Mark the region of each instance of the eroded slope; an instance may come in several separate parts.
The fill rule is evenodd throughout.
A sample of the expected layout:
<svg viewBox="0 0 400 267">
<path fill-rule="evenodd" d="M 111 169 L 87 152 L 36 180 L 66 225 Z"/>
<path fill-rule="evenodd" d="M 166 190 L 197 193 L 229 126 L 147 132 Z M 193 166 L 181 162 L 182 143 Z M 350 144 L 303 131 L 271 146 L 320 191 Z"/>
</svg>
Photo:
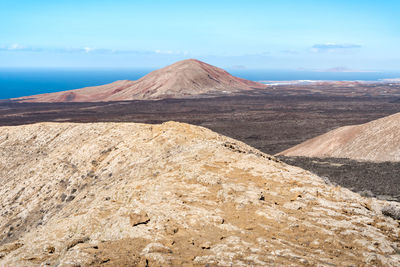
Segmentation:
<svg viewBox="0 0 400 267">
<path fill-rule="evenodd" d="M 400 262 L 399 223 L 381 214 L 381 208 L 386 202 L 363 198 L 345 189 L 327 185 L 318 177 L 302 169 L 287 165 L 242 143 L 215 133 L 207 129 L 180 123 L 169 122 L 159 125 L 120 123 L 73 124 L 44 123 L 22 126 L 0 128 L 0 201 L 1 205 L 0 230 L 0 265 L 5 266 L 49 264 L 58 266 L 87 265 L 100 265 L 113 266 L 157 264 L 168 265 L 266 265 L 274 263 L 280 265 L 351 265 L 370 264 L 398 266 Z"/>
<path fill-rule="evenodd" d="M 380 162 L 387 161 L 400 161 L 400 112 L 396 114 L 372 121 L 364 124 L 340 127 L 327 133 L 304 142 L 298 145 L 279 153 L 278 155 L 291 156 L 322 157 L 348 158 L 358 160 L 363 160 Z"/>
</svg>

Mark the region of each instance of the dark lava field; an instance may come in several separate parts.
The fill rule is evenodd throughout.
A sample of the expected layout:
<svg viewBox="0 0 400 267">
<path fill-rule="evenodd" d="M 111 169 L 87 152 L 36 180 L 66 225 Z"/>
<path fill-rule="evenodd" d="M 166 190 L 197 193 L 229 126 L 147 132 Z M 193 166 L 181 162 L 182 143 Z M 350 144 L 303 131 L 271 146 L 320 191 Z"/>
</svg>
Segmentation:
<svg viewBox="0 0 400 267">
<path fill-rule="evenodd" d="M 0 126 L 25 124 L 45 121 L 60 122 L 125 122 L 160 123 L 171 120 L 203 126 L 222 134 L 242 141 L 268 154 L 274 154 L 321 134 L 341 126 L 362 123 L 400 112 L 400 84 L 387 89 L 384 85 L 348 86 L 326 85 L 317 87 L 297 86 L 281 86 L 267 91 L 242 95 L 203 98 L 197 99 L 169 99 L 153 101 L 136 101 L 85 103 L 19 103 L 6 101 L 0 102 Z M 390 197 L 399 200 L 400 192 L 400 164 L 390 164 L 329 159 L 332 164 L 319 164 L 315 161 L 325 162 L 325 159 L 297 158 L 280 158 L 285 162 L 302 167 L 356 192 L 363 191 L 366 195 Z"/>
</svg>

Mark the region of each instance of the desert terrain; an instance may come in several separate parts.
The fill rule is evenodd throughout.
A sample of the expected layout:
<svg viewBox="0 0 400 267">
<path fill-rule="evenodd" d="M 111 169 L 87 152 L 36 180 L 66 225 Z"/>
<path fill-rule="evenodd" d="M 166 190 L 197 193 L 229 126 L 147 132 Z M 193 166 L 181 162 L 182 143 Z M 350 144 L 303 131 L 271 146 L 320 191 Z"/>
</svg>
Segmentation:
<svg viewBox="0 0 400 267">
<path fill-rule="evenodd" d="M 222 70 L 198 61 L 189 60 L 174 64 L 135 81 L 122 81 L 102 86 L 0 101 L 0 198 L 2 216 L 0 222 L 0 265 L 9 266 L 57 265 L 62 266 L 138 266 L 214 265 L 219 266 L 276 265 L 374 265 L 397 266 L 400 262 L 399 220 L 400 216 L 400 162 L 372 159 L 361 161 L 339 158 L 291 157 L 278 154 L 313 138 L 333 132 L 359 124 L 369 125 L 396 117 L 400 109 L 400 83 L 320 82 L 307 84 L 265 85 L 237 78 Z M 369 130 L 368 137 L 378 128 L 388 130 L 372 140 L 396 140 L 389 136 L 398 125 L 394 121 L 392 128 L 380 127 Z M 365 147 L 361 142 L 358 146 L 361 153 Z"/>
<path fill-rule="evenodd" d="M 110 123 L 41 123 L 30 125 L 0 127 L 0 176 L 2 180 L 0 191 L 1 214 L 0 221 L 0 266 L 180 266 L 184 265 L 197 266 L 213 265 L 220 266 L 238 266 L 295 265 L 299 266 L 356 265 L 397 266 L 400 262 L 399 215 L 392 211 L 400 208 L 399 204 L 363 197 L 344 188 L 332 185 L 308 171 L 288 165 L 237 140 L 220 135 L 206 128 L 174 122 L 160 124 Z"/>
<path fill-rule="evenodd" d="M 289 85 L 271 86 L 264 90 L 250 91 L 239 95 L 198 99 L 169 99 L 150 101 L 133 101 L 82 103 L 20 103 L 13 101 L 3 101 L 0 105 L 0 126 L 19 125 L 40 122 L 121 122 L 160 123 L 168 121 L 178 121 L 203 126 L 219 133 L 242 141 L 266 153 L 275 154 L 290 148 L 307 140 L 342 126 L 365 123 L 400 112 L 400 84 L 375 83 L 371 84 L 336 82 L 307 85 Z M 400 165 L 396 163 L 390 164 L 383 168 L 381 164 L 371 162 L 367 163 L 352 162 L 351 173 L 337 170 L 335 166 L 321 164 L 314 168 L 313 159 L 303 158 L 297 162 L 304 168 L 329 177 L 332 181 L 358 192 L 369 189 L 374 195 L 387 195 L 397 199 L 400 194 L 400 188 L 392 184 L 400 184 Z M 391 174 L 389 179 L 380 179 L 371 173 L 381 173 L 382 169 Z M 365 175 L 365 164 L 369 164 L 372 171 L 369 175 Z M 303 161 L 309 161 L 304 166 Z M 320 173 L 321 168 L 325 170 Z"/>
<path fill-rule="evenodd" d="M 400 56 L 398 46 L 400 36 L 399 1 L 118 1 L 20 1 L 1 1 L 0 22 L 0 267 L 158 267 L 162 266 L 225 267 L 269 266 L 312 267 L 400 267 Z"/>
</svg>

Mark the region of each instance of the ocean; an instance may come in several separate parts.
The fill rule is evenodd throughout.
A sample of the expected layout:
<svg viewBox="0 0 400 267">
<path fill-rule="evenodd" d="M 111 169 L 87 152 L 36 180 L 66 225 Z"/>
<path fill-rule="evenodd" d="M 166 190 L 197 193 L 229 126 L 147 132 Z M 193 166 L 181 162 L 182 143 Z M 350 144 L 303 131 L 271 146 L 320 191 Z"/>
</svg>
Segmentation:
<svg viewBox="0 0 400 267">
<path fill-rule="evenodd" d="M 153 69 L 88 69 L 81 70 L 76 69 L 0 69 L 0 99 L 6 99 L 16 97 L 68 90 L 91 86 L 101 85 L 113 82 L 117 80 L 136 80 L 152 71 Z M 377 81 L 384 79 L 400 78 L 400 73 L 380 72 L 322 72 L 300 71 L 270 70 L 228 70 L 232 75 L 255 81 L 281 81 L 304 80 L 328 80 L 337 81 L 341 80 L 345 81 L 352 80 Z"/>
</svg>

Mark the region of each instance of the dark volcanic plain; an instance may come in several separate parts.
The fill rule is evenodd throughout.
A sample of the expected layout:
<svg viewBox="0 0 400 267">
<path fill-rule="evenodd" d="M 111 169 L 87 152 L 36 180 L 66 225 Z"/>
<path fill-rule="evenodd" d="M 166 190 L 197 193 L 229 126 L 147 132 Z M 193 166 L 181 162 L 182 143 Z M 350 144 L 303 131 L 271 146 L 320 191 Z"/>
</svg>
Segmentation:
<svg viewBox="0 0 400 267">
<path fill-rule="evenodd" d="M 289 148 L 306 140 L 341 126 L 368 122 L 400 111 L 400 84 L 389 84 L 385 83 L 365 84 L 354 82 L 336 82 L 334 83 L 321 83 L 309 85 L 282 85 L 249 92 L 245 95 L 236 94 L 232 96 L 211 97 L 196 99 L 167 99 L 154 101 L 135 101 L 84 103 L 21 103 L 6 101 L 0 102 L 0 126 L 25 124 L 45 121 L 66 122 L 128 122 L 159 123 L 172 120 L 203 126 L 222 134 L 242 141 L 266 153 L 274 154 Z M 300 166 L 328 178 L 332 181 L 355 191 L 369 190 L 374 195 L 388 195 L 399 200 L 400 192 L 400 164 L 364 163 L 351 161 L 351 168 L 339 168 L 337 164 L 315 164 L 316 159 L 303 158 L 299 159 L 281 158 L 288 163 Z"/>
<path fill-rule="evenodd" d="M 380 199 L 392 201 L 400 201 L 400 193 L 399 189 L 400 175 L 400 162 L 382 162 L 378 163 L 364 162 L 341 158 L 325 158 L 289 157 L 279 156 L 279 159 L 291 165 L 297 166 L 312 172 L 334 184 L 337 184 L 359 193 L 364 196 L 371 197 L 376 197 Z"/>
</svg>

